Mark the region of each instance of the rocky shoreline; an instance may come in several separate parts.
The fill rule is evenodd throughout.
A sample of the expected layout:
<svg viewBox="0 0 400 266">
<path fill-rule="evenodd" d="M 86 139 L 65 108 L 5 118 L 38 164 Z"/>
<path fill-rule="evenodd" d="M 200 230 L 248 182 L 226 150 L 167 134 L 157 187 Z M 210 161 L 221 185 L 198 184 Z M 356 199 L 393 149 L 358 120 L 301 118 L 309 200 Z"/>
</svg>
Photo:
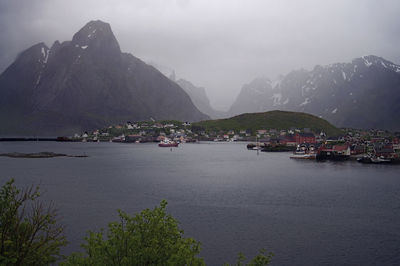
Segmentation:
<svg viewBox="0 0 400 266">
<path fill-rule="evenodd" d="M 6 153 L 0 154 L 0 157 L 20 158 L 45 158 L 64 157 L 73 157 L 80 158 L 89 157 L 86 155 L 71 155 L 59 153 L 48 152 L 28 153 L 12 152 L 14 153 Z"/>
</svg>

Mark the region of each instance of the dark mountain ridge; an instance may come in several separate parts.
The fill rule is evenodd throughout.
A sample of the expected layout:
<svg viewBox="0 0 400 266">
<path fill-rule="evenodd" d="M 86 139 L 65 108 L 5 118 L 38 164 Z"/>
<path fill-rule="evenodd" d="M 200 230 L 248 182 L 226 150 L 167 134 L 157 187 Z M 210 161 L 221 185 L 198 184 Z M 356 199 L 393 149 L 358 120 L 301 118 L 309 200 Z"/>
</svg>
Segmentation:
<svg viewBox="0 0 400 266">
<path fill-rule="evenodd" d="M 208 97 L 207 96 L 205 88 L 196 86 L 191 82 L 184 79 L 179 79 L 175 81 L 188 95 L 189 95 L 193 102 L 196 107 L 203 113 L 214 119 L 227 117 L 227 113 L 222 111 L 215 110 L 211 105 Z"/>
<path fill-rule="evenodd" d="M 255 108 L 258 111 L 281 110 L 305 112 L 321 117 L 339 127 L 370 128 L 376 128 L 392 130 L 400 130 L 400 120 L 396 119 L 400 111 L 400 66 L 382 58 L 371 55 L 355 59 L 348 63 L 338 63 L 325 66 L 316 66 L 312 71 L 302 70 L 296 70 L 282 77 L 273 84 L 269 81 L 259 84 L 251 84 L 251 92 L 263 91 L 257 95 L 253 93 L 244 93 L 250 90 L 244 86 L 236 101 L 232 106 L 230 111 L 232 115 L 242 112 L 252 112 Z M 262 91 L 260 87 L 268 87 Z M 247 102 L 252 102 L 251 107 Z"/>
<path fill-rule="evenodd" d="M 130 54 L 122 52 L 109 24 L 99 21 L 91 21 L 75 34 L 71 40 L 61 43 L 56 40 L 50 49 L 43 43 L 36 44 L 21 53 L 14 62 L 0 76 L 0 135 L 50 135 L 71 134 L 132 120 L 165 119 L 175 119 L 185 121 L 197 121 L 208 118 L 195 107 L 187 94 L 177 85 L 151 66 Z"/>
</svg>

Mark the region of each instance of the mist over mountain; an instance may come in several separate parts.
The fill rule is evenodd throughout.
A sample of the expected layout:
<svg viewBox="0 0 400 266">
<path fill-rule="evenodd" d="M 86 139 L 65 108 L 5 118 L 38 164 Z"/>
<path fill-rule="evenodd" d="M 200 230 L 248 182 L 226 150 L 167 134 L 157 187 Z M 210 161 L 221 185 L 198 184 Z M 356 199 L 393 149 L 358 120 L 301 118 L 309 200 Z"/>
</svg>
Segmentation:
<svg viewBox="0 0 400 266">
<path fill-rule="evenodd" d="M 238 115 L 244 113 L 261 112 L 265 111 L 265 107 L 269 105 L 270 100 L 273 96 L 272 83 L 268 78 L 257 78 L 247 84 L 243 85 L 243 86 L 236 100 L 232 105 L 228 113 L 234 115 Z"/>
<path fill-rule="evenodd" d="M 184 121 L 196 121 L 209 118 L 195 107 L 190 98 L 184 90 L 153 67 L 130 54 L 122 52 L 109 24 L 98 20 L 89 22 L 73 36 L 72 40 L 61 43 L 57 41 L 49 48 L 43 43 L 37 44 L 20 53 L 17 58 L 0 76 L 0 134 L 39 135 L 51 135 L 70 134 L 133 120 L 164 119 L 176 119 Z"/>
<path fill-rule="evenodd" d="M 155 62 L 149 62 L 149 64 L 153 66 L 166 76 L 171 80 L 177 83 L 190 97 L 194 104 L 200 111 L 208 116 L 213 119 L 226 118 L 229 114 L 226 112 L 215 110 L 211 105 L 205 89 L 204 87 L 199 87 L 195 85 L 191 82 L 185 79 L 181 78 L 177 78 L 177 75 L 175 74 L 175 70 L 169 67 L 162 65 L 158 64 Z"/>
<path fill-rule="evenodd" d="M 208 98 L 204 87 L 198 87 L 196 86 L 192 83 L 191 82 L 184 79 L 178 79 L 176 82 L 180 87 L 184 89 L 186 93 L 188 93 L 194 104 L 201 112 L 209 116 L 213 119 L 215 119 L 224 118 L 228 116 L 228 113 L 226 112 L 215 110 L 210 104 L 209 98 Z"/>
<path fill-rule="evenodd" d="M 238 97 L 229 111 L 231 115 L 247 112 L 277 110 L 297 111 L 310 113 L 319 116 L 340 127 L 371 128 L 379 128 L 391 130 L 400 130 L 400 121 L 396 118 L 400 111 L 400 66 L 380 57 L 370 55 L 355 59 L 348 63 L 338 63 L 325 66 L 316 65 L 312 71 L 296 70 L 282 77 L 273 84 L 268 79 L 258 79 L 244 86 Z"/>
</svg>

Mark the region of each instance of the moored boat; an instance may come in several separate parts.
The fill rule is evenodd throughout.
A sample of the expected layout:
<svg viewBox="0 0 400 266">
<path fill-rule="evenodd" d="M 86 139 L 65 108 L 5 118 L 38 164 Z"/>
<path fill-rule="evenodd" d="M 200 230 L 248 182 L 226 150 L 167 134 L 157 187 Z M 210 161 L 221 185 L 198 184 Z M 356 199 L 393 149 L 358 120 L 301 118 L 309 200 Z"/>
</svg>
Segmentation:
<svg viewBox="0 0 400 266">
<path fill-rule="evenodd" d="M 366 164 L 385 164 L 392 163 L 392 159 L 389 158 L 385 158 L 381 156 L 375 156 L 369 155 L 371 156 L 364 156 L 360 158 L 357 159 L 358 162 Z"/>
<path fill-rule="evenodd" d="M 179 143 L 177 142 L 165 139 L 166 140 L 161 141 L 158 145 L 160 147 L 178 147 Z"/>
<path fill-rule="evenodd" d="M 310 147 L 306 147 L 308 146 L 304 144 L 302 145 L 298 145 L 297 148 L 290 157 L 292 159 L 308 159 L 315 160 L 316 158 L 316 152 L 314 148 L 314 146 Z"/>
<path fill-rule="evenodd" d="M 316 158 L 316 153 L 307 153 L 303 154 L 294 154 L 290 156 L 290 159 L 306 159 L 315 160 Z"/>
</svg>

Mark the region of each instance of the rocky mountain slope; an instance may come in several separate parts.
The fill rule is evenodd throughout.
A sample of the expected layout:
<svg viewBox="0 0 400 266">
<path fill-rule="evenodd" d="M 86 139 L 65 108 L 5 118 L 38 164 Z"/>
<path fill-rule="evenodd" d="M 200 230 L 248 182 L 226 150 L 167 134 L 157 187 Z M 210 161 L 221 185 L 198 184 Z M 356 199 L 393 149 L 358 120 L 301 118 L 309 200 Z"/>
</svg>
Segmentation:
<svg viewBox="0 0 400 266">
<path fill-rule="evenodd" d="M 227 113 L 225 112 L 219 111 L 214 109 L 210 104 L 209 98 L 207 97 L 206 93 L 205 88 L 196 86 L 192 83 L 191 82 L 184 79 L 179 79 L 175 81 L 180 87 L 184 89 L 187 94 L 188 92 L 188 94 L 192 100 L 195 106 L 203 113 L 214 119 L 220 118 L 227 117 Z"/>
<path fill-rule="evenodd" d="M 236 101 L 229 110 L 232 115 L 245 112 L 277 110 L 282 110 L 306 112 L 319 116 L 340 127 L 371 128 L 379 128 L 391 130 L 400 130 L 400 120 L 396 118 L 400 111 L 400 66 L 377 56 L 370 55 L 355 59 L 350 63 L 340 63 L 324 66 L 316 66 L 312 71 L 302 70 L 293 71 L 282 77 L 273 84 L 267 80 L 257 80 L 244 86 Z"/>
<path fill-rule="evenodd" d="M 37 44 L 22 52 L 13 63 L 0 76 L 0 135 L 50 135 L 71 134 L 131 120 L 166 119 L 175 119 L 185 121 L 196 121 L 208 118 L 195 107 L 186 92 L 175 83 L 170 80 L 153 67 L 130 54 L 122 52 L 109 24 L 99 21 L 91 21 L 75 34 L 71 40 L 61 43 L 57 41 L 49 48 L 43 43 Z"/>
</svg>

